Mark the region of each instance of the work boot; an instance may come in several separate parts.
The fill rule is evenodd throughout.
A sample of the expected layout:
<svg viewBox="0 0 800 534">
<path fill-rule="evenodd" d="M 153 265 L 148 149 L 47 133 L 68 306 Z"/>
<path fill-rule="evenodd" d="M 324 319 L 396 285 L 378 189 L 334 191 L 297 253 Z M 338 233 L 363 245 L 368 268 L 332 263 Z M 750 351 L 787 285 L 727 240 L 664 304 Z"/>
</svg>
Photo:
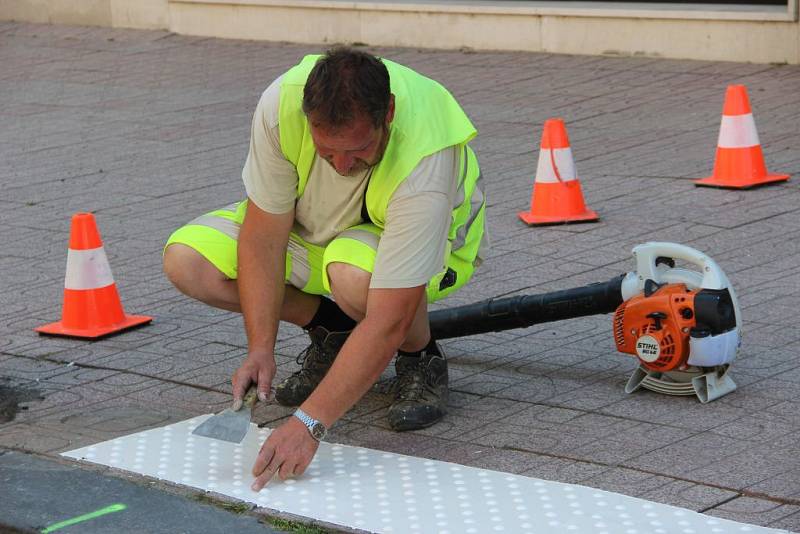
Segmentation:
<svg viewBox="0 0 800 534">
<path fill-rule="evenodd" d="M 331 332 L 323 327 L 319 326 L 308 331 L 312 343 L 297 356 L 296 362 L 301 365 L 301 369 L 293 374 L 276 387 L 275 398 L 278 403 L 284 406 L 299 406 L 309 396 L 324 377 L 350 333 L 350 331 L 340 332 Z"/>
<path fill-rule="evenodd" d="M 430 354 L 425 351 L 419 357 L 397 356 L 395 365 L 397 377 L 397 391 L 395 400 L 388 412 L 388 420 L 391 428 L 397 431 L 415 430 L 428 427 L 439 421 L 446 413 L 449 394 L 447 364 L 444 353 L 437 342 L 436 346 L 440 354 Z"/>
</svg>

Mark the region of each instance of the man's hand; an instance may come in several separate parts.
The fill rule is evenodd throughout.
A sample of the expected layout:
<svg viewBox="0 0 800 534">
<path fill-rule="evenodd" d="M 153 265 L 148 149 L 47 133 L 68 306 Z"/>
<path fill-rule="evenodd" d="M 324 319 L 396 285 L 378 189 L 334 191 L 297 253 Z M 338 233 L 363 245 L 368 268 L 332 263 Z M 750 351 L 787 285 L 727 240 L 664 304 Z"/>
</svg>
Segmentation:
<svg viewBox="0 0 800 534">
<path fill-rule="evenodd" d="M 234 410 L 241 406 L 241 400 L 251 382 L 257 384 L 258 398 L 263 402 L 268 399 L 276 367 L 273 353 L 285 294 L 284 278 L 286 249 L 294 217 L 293 210 L 286 214 L 273 215 L 259 209 L 255 203 L 248 200 L 247 210 L 239 232 L 237 249 L 238 269 L 237 287 L 247 335 L 249 352 L 247 358 L 233 376 Z"/>
<path fill-rule="evenodd" d="M 262 446 L 252 470 L 252 475 L 256 477 L 251 487 L 256 492 L 260 491 L 272 478 L 277 473 L 282 480 L 302 475 L 312 460 L 320 443 L 313 438 L 304 424 L 293 415 L 289 420 L 274 430 Z"/>
<path fill-rule="evenodd" d="M 232 378 L 233 392 L 234 399 L 232 408 L 235 412 L 241 408 L 244 396 L 250 384 L 253 383 L 257 384 L 258 397 L 260 401 L 265 402 L 270 398 L 271 385 L 276 372 L 276 364 L 272 354 L 251 352 L 234 374 Z"/>
</svg>

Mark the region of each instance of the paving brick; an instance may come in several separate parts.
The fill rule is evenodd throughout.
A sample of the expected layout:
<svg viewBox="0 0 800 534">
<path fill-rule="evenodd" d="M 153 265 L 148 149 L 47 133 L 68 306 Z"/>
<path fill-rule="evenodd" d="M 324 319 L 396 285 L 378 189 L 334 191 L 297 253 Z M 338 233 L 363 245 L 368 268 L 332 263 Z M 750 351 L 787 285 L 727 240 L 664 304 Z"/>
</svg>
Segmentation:
<svg viewBox="0 0 800 534">
<path fill-rule="evenodd" d="M 800 530 L 800 513 L 795 513 L 775 521 L 768 525 L 774 528 L 779 528 L 787 530 L 791 532 L 796 532 Z M 742 520 L 747 522 L 747 519 Z"/>
<path fill-rule="evenodd" d="M 524 474 L 533 477 L 562 482 L 585 485 L 591 485 L 589 482 L 596 476 L 609 470 L 607 466 L 599 465 L 589 462 L 577 462 L 571 459 L 551 458 L 548 462 L 528 469 L 522 473 Z"/>
<path fill-rule="evenodd" d="M 796 517 L 800 510 L 800 506 L 782 504 L 777 502 L 745 496 L 741 496 L 728 502 L 719 505 L 707 511 L 708 515 L 749 523 L 765 524 L 777 528 L 785 528 L 796 531 Z"/>
<path fill-rule="evenodd" d="M 97 436 L 81 434 L 63 427 L 53 430 L 31 424 L 24 423 L 3 428 L 3 432 L 0 432 L 0 446 L 6 448 L 19 449 L 41 453 L 56 453 L 89 445 L 98 441 Z"/>
<path fill-rule="evenodd" d="M 641 495 L 649 499 L 699 511 L 703 510 L 736 496 L 736 492 L 723 490 L 685 481 L 677 480 L 666 477 L 623 468 L 612 468 L 587 480 L 586 484 L 598 488 L 634 496 Z"/>
<path fill-rule="evenodd" d="M 673 480 L 656 489 L 643 493 L 644 498 L 699 511 L 713 510 L 716 505 L 723 504 L 738 495 L 735 491 L 681 480 Z"/>
</svg>

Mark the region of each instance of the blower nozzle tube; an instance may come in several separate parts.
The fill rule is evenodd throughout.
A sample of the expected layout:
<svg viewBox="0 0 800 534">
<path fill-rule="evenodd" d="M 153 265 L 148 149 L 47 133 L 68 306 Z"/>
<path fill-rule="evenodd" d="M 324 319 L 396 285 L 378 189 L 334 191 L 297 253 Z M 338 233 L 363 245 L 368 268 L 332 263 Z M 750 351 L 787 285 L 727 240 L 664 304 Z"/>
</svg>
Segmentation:
<svg viewBox="0 0 800 534">
<path fill-rule="evenodd" d="M 429 315 L 431 331 L 434 339 L 443 339 L 526 327 L 531 325 L 591 315 L 612 313 L 623 301 L 621 289 L 624 274 L 607 281 L 586 286 L 537 295 L 521 295 L 502 298 L 494 298 L 463 306 L 433 311 Z"/>
</svg>

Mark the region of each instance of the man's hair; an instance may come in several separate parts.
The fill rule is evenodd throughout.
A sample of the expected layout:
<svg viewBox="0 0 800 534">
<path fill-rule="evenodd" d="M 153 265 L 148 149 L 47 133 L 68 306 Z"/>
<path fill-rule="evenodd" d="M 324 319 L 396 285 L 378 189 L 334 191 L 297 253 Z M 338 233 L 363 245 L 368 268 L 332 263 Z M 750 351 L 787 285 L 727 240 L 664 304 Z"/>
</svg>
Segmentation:
<svg viewBox="0 0 800 534">
<path fill-rule="evenodd" d="M 302 109 L 309 118 L 313 117 L 314 122 L 328 128 L 336 128 L 348 125 L 360 115 L 365 115 L 375 128 L 382 127 L 389 109 L 390 95 L 390 83 L 388 71 L 380 59 L 367 53 L 345 47 L 338 47 L 328 51 L 315 64 L 305 84 Z"/>
</svg>

